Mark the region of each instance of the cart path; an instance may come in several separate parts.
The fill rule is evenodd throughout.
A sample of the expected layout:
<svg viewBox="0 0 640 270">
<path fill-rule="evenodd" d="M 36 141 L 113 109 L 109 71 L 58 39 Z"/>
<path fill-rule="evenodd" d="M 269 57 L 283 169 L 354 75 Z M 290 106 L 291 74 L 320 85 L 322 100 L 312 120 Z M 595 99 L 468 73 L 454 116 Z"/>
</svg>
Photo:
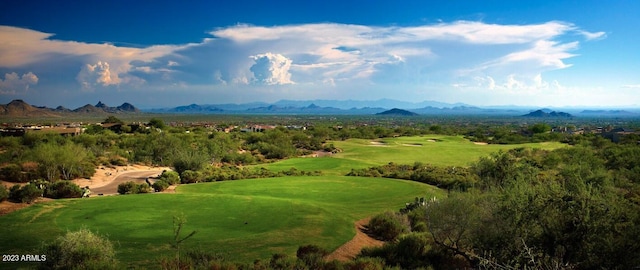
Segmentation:
<svg viewBox="0 0 640 270">
<path fill-rule="evenodd" d="M 350 241 L 344 244 L 330 254 L 324 259 L 328 261 L 336 260 L 344 262 L 352 259 L 359 254 L 361 250 L 365 247 L 378 247 L 382 246 L 385 242 L 373 238 L 365 233 L 366 226 L 371 218 L 366 218 L 355 222 L 356 234 Z"/>
<path fill-rule="evenodd" d="M 117 177 L 105 185 L 99 187 L 91 188 L 91 195 L 94 196 L 99 195 L 97 194 L 110 195 L 117 194 L 117 189 L 118 185 L 125 182 L 132 181 L 138 183 L 138 184 L 145 183 L 145 180 L 148 178 L 151 183 L 155 183 L 156 179 L 152 179 L 148 177 L 157 177 L 165 169 L 159 168 L 160 169 L 145 170 L 141 170 L 129 171 L 120 173 Z"/>
</svg>

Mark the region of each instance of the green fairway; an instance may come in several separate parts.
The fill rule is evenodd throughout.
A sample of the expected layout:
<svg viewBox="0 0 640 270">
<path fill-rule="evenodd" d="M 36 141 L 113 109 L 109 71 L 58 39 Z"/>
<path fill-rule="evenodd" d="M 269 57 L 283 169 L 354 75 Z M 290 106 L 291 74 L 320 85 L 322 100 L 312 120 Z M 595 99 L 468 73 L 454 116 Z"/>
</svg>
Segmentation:
<svg viewBox="0 0 640 270">
<path fill-rule="evenodd" d="M 354 169 L 382 165 L 392 162 L 400 164 L 411 164 L 418 162 L 440 166 L 467 166 L 482 157 L 498 151 L 522 147 L 549 149 L 555 149 L 567 146 L 558 142 L 551 142 L 503 145 L 493 144 L 488 145 L 476 144 L 460 136 L 427 135 L 423 136 L 388 138 L 375 140 L 351 139 L 344 141 L 334 141 L 330 142 L 343 151 L 330 157 L 306 158 L 294 158 L 269 164 L 256 165 L 275 171 L 287 170 L 293 167 L 301 170 L 312 171 L 319 170 L 328 175 L 343 175 Z"/>
<path fill-rule="evenodd" d="M 231 260 L 249 262 L 258 258 L 267 258 L 274 253 L 281 252 L 293 255 L 299 245 L 314 244 L 332 250 L 349 240 L 355 233 L 353 225 L 354 221 L 388 210 L 397 210 L 417 196 L 441 196 L 443 192 L 430 186 L 414 182 L 386 179 L 328 176 L 314 177 L 290 177 L 232 181 L 184 185 L 179 187 L 176 194 L 149 194 L 62 200 L 39 204 L 0 217 L 0 225 L 3 229 L 0 239 L 0 250 L 7 254 L 31 254 L 44 241 L 50 241 L 67 231 L 85 227 L 105 235 L 116 244 L 119 259 L 134 266 L 147 266 L 162 255 L 173 254 L 169 244 L 172 238 L 172 216 L 184 214 L 188 220 L 182 234 L 197 230 L 196 236 L 184 242 L 184 247 L 201 249 L 224 254 Z"/>
</svg>

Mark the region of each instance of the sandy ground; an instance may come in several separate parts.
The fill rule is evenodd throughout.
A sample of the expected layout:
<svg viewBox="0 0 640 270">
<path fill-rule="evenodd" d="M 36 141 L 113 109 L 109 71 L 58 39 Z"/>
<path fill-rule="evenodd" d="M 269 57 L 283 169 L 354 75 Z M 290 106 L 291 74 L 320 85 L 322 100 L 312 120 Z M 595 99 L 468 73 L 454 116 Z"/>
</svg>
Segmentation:
<svg viewBox="0 0 640 270">
<path fill-rule="evenodd" d="M 145 179 L 149 177 L 155 177 L 161 174 L 163 170 L 171 170 L 167 167 L 155 167 L 140 165 L 131 165 L 127 166 L 122 166 L 108 167 L 102 166 L 96 169 L 94 176 L 89 179 L 76 179 L 72 181 L 81 187 L 89 186 L 92 192 L 92 197 L 101 194 L 108 195 L 117 194 L 117 185 L 123 182 L 130 181 L 141 183 L 145 182 Z M 16 203 L 5 201 L 0 203 L 0 216 L 39 202 L 50 200 L 46 198 L 41 198 L 32 204 Z M 0 184 L 5 185 L 7 189 L 16 184 L 2 181 Z M 175 186 L 171 186 L 167 192 L 175 192 Z M 23 185 L 28 183 L 20 183 Z"/>
<path fill-rule="evenodd" d="M 488 145 L 488 143 L 484 142 L 474 142 L 475 145 Z"/>
<path fill-rule="evenodd" d="M 384 147 L 388 147 L 388 145 L 382 142 L 375 141 L 371 141 L 370 144 L 371 144 L 370 146 Z"/>
<path fill-rule="evenodd" d="M 97 168 L 95 174 L 89 179 L 76 179 L 72 181 L 81 187 L 89 186 L 91 190 L 111 184 L 117 179 L 123 175 L 128 175 L 139 172 L 146 171 L 150 172 L 151 174 L 156 173 L 154 176 L 161 174 L 163 170 L 171 170 L 167 167 L 156 167 L 140 165 L 130 165 L 126 166 L 115 166 L 111 167 L 101 166 Z"/>
<path fill-rule="evenodd" d="M 341 246 L 333 252 L 324 259 L 328 261 L 336 260 L 344 262 L 352 259 L 365 247 L 378 247 L 383 246 L 384 242 L 373 238 L 368 235 L 364 232 L 366 224 L 369 222 L 370 218 L 366 218 L 358 221 L 355 224 L 356 232 L 356 236 L 348 242 Z"/>
</svg>

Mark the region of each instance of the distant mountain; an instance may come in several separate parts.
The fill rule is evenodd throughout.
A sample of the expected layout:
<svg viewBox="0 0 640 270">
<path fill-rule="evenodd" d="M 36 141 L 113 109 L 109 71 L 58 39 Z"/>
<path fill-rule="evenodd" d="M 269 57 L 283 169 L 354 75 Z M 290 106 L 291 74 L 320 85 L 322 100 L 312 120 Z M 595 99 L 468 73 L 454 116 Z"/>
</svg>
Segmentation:
<svg viewBox="0 0 640 270">
<path fill-rule="evenodd" d="M 546 112 L 543 110 L 537 110 L 521 116 L 526 117 L 544 117 L 563 118 L 567 118 L 572 117 L 574 116 L 570 114 L 565 112 L 555 112 L 557 111 Z"/>
<path fill-rule="evenodd" d="M 171 112 L 184 113 L 197 113 L 216 112 L 220 112 L 225 111 L 212 105 L 203 105 L 203 106 L 195 104 L 191 104 L 186 106 L 181 106 L 171 109 L 167 110 Z"/>
<path fill-rule="evenodd" d="M 624 110 L 581 110 L 583 111 L 579 112 L 581 114 L 593 116 L 607 115 L 608 116 L 633 116 L 637 114 L 635 113 Z"/>
<path fill-rule="evenodd" d="M 305 107 L 314 104 L 321 107 L 331 107 L 346 110 L 353 108 L 378 107 L 388 109 L 395 108 L 414 109 L 426 107 L 447 108 L 458 106 L 471 106 L 463 103 L 457 103 L 453 104 L 434 101 L 424 101 L 416 103 L 389 99 L 381 99 L 370 101 L 350 100 L 303 100 L 299 101 L 289 100 L 281 100 L 274 103 L 271 105 L 276 105 L 282 107 Z"/>
<path fill-rule="evenodd" d="M 52 117 L 59 116 L 48 109 L 44 108 L 39 108 L 28 104 L 22 100 L 18 99 L 19 100 L 14 100 L 9 103 L 5 105 L 0 105 L 0 115 L 6 116 L 17 117 Z"/>
<path fill-rule="evenodd" d="M 378 113 L 375 114 L 378 115 L 397 116 L 415 116 L 419 114 L 413 112 L 401 109 L 395 108 L 393 108 L 393 109 Z"/>
<path fill-rule="evenodd" d="M 62 106 L 59 106 L 54 109 L 46 107 L 38 107 L 30 105 L 22 100 L 14 100 L 5 105 L 0 105 L 0 116 L 23 117 L 60 117 L 72 114 L 96 114 L 119 113 L 137 113 L 141 111 L 129 103 L 124 103 L 117 107 L 110 107 L 100 101 L 95 105 L 87 104 L 81 107 L 71 110 Z"/>
</svg>

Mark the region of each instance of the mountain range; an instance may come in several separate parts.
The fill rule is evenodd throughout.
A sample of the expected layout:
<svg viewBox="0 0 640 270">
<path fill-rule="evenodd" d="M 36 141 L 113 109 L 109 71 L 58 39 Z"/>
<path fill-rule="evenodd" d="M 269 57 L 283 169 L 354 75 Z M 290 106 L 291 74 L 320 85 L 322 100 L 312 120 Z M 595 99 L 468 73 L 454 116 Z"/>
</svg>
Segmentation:
<svg viewBox="0 0 640 270">
<path fill-rule="evenodd" d="M 138 113 L 141 111 L 131 104 L 126 102 L 119 106 L 115 107 L 111 107 L 99 101 L 96 105 L 87 104 L 81 107 L 72 110 L 61 106 L 55 108 L 39 107 L 31 105 L 20 99 L 9 102 L 8 104 L 0 105 L 0 116 L 19 117 L 61 117 L 73 114 L 108 114 L 131 113 Z"/>
<path fill-rule="evenodd" d="M 415 103 L 386 99 L 371 101 L 341 100 L 313 100 L 303 101 L 283 100 L 273 103 L 258 102 L 241 104 L 193 104 L 168 108 L 160 108 L 140 110 L 131 104 L 126 102 L 116 107 L 111 107 L 99 101 L 96 105 L 88 104 L 75 109 L 70 109 L 60 106 L 53 108 L 33 106 L 22 100 L 14 100 L 7 104 L 0 106 L 0 116 L 17 117 L 61 117 L 69 115 L 92 115 L 115 114 L 148 113 L 189 114 L 230 114 L 317 115 L 373 115 L 378 114 L 396 116 L 395 113 L 382 113 L 392 109 L 407 111 L 401 115 L 413 114 L 424 115 L 496 115 L 520 117 L 570 117 L 574 116 L 593 117 L 640 117 L 640 109 L 628 109 L 624 110 L 619 108 L 606 109 L 598 108 L 562 108 L 563 112 L 555 111 L 548 108 L 541 109 L 537 108 L 512 106 L 490 107 L 480 107 L 459 103 L 445 103 L 434 101 L 426 101 Z"/>
</svg>

